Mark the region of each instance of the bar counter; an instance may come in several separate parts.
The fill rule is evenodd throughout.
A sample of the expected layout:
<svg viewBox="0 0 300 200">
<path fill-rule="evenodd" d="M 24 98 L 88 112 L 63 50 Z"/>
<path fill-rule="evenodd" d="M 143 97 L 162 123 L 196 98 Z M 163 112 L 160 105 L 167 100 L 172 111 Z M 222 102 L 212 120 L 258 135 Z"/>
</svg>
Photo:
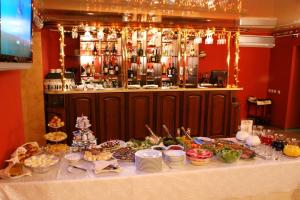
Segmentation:
<svg viewBox="0 0 300 200">
<path fill-rule="evenodd" d="M 217 160 L 212 160 L 208 163 L 201 166 L 194 166 L 187 163 L 185 166 L 173 168 L 163 165 L 163 170 L 158 173 L 148 173 L 136 171 L 134 164 L 130 162 L 120 162 L 121 170 L 120 174 L 114 173 L 95 175 L 89 166 L 93 165 L 89 162 L 82 160 L 81 165 L 89 169 L 88 173 L 73 174 L 67 171 L 68 164 L 66 160 L 62 159 L 58 166 L 45 174 L 34 174 L 30 177 L 24 177 L 18 180 L 13 181 L 0 181 L 0 199 L 37 200 L 35 199 L 51 200 L 70 199 L 74 200 L 87 199 L 93 199 L 110 200 L 114 199 L 131 200 L 152 200 L 156 199 L 189 200 L 197 200 L 201 199 L 212 200 L 257 200 L 262 199 L 275 200 L 279 199 L 294 200 L 299 200 L 300 194 L 300 159 L 283 157 L 278 160 L 263 160 L 259 158 L 245 161 L 241 160 L 231 164 L 223 163 Z"/>
<path fill-rule="evenodd" d="M 232 136 L 236 133 L 240 119 L 240 105 L 235 96 L 243 88 L 181 88 L 177 89 L 112 89 L 77 91 L 67 91 L 47 92 L 45 95 L 46 123 L 54 116 L 59 116 L 66 124 L 63 130 L 72 138 L 72 132 L 76 130 L 75 125 L 77 117 L 83 115 L 88 117 L 92 125 L 91 130 L 95 133 L 99 143 L 112 139 L 128 140 L 132 138 L 139 139 L 144 139 L 149 133 L 145 127 L 147 123 L 157 135 L 162 136 L 166 135 L 161 128 L 164 123 L 169 129 L 171 134 L 175 136 L 177 128 L 183 126 L 191 129 L 191 136 L 205 136 L 214 138 L 221 137 L 228 137 Z"/>
<path fill-rule="evenodd" d="M 58 91 L 46 91 L 45 94 L 76 94 L 95 93 L 102 93 L 119 92 L 123 92 L 127 93 L 132 92 L 186 92 L 205 91 L 240 91 L 244 89 L 242 88 L 208 88 L 202 87 L 204 88 L 183 88 L 173 89 L 165 88 L 167 89 L 162 88 L 154 89 L 142 89 L 144 88 L 139 89 L 135 89 L 117 88 L 108 88 L 97 90 L 76 90 Z"/>
</svg>

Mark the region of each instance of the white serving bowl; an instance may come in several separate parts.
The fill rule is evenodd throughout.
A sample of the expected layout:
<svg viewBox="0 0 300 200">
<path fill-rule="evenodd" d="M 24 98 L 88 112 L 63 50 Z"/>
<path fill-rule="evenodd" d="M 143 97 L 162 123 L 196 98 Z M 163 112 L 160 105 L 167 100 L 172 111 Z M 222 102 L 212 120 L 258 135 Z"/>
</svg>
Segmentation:
<svg viewBox="0 0 300 200">
<path fill-rule="evenodd" d="M 180 150 L 167 150 L 165 151 L 164 152 L 164 157 L 167 161 L 172 162 L 180 162 L 185 160 L 185 155 L 186 153 L 184 151 Z"/>
</svg>

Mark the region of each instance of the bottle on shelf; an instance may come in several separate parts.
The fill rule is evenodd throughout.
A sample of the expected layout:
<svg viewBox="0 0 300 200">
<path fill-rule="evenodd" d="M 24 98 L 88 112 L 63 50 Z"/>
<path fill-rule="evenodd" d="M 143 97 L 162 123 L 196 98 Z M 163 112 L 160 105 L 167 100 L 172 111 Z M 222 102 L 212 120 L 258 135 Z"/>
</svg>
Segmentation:
<svg viewBox="0 0 300 200">
<path fill-rule="evenodd" d="M 151 62 L 154 63 L 155 63 L 156 59 L 155 61 L 156 56 L 155 55 L 156 51 L 155 50 L 157 49 L 153 49 L 151 57 Z"/>
<path fill-rule="evenodd" d="M 158 49 L 156 49 L 155 54 L 155 63 L 160 63 L 160 58 L 159 54 Z"/>
<path fill-rule="evenodd" d="M 137 54 L 139 57 L 142 57 L 144 53 L 143 50 L 141 41 L 139 44 L 139 48 Z"/>
<path fill-rule="evenodd" d="M 112 62 L 109 63 L 108 74 L 110 75 L 114 75 L 115 73 L 114 68 Z"/>
<path fill-rule="evenodd" d="M 98 54 L 98 51 L 96 45 L 96 43 L 94 43 L 93 54 L 95 56 L 99 55 Z"/>
<path fill-rule="evenodd" d="M 104 62 L 103 70 L 103 74 L 106 75 L 108 74 L 108 67 L 106 62 Z"/>
<path fill-rule="evenodd" d="M 105 55 L 109 55 L 109 53 L 110 53 L 108 44 L 106 44 L 105 47 L 105 53 L 104 51 Z"/>
<path fill-rule="evenodd" d="M 128 69 L 128 78 L 131 79 L 134 77 L 134 73 L 131 67 Z"/>
<path fill-rule="evenodd" d="M 91 75 L 91 68 L 89 63 L 87 63 L 86 68 L 86 75 L 89 76 Z"/>
<path fill-rule="evenodd" d="M 164 62 L 162 65 L 162 75 L 166 75 L 167 73 L 166 64 Z"/>
<path fill-rule="evenodd" d="M 91 69 L 91 76 L 93 76 L 94 78 L 95 74 L 95 68 L 94 61 L 92 61 L 92 63 L 90 67 Z"/>
<path fill-rule="evenodd" d="M 117 54 L 117 50 L 114 42 L 112 45 L 112 54 L 115 55 Z"/>
<path fill-rule="evenodd" d="M 171 63 L 169 63 L 169 66 L 167 70 L 167 76 L 170 78 L 172 78 L 172 70 Z"/>
<path fill-rule="evenodd" d="M 136 63 L 137 61 L 137 54 L 136 49 L 134 49 L 132 50 L 131 63 Z"/>
<path fill-rule="evenodd" d="M 114 67 L 115 73 L 117 76 L 119 73 L 119 66 L 117 62 Z"/>
<path fill-rule="evenodd" d="M 172 72 L 172 77 L 176 77 L 177 71 L 177 70 L 174 63 L 172 63 L 171 74 Z"/>
</svg>

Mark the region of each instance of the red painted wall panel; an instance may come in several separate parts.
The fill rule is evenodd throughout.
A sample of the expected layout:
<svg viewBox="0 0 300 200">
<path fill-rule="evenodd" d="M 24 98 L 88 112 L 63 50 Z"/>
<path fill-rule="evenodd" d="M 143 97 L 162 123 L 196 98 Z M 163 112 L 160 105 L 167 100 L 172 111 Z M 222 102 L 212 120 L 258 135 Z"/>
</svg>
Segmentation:
<svg viewBox="0 0 300 200">
<path fill-rule="evenodd" d="M 59 48 L 60 44 L 59 39 L 59 32 L 56 31 L 42 30 L 42 46 L 43 64 L 43 68 L 44 76 L 48 73 L 51 68 L 56 69 L 56 68 L 60 68 L 60 64 L 59 60 L 60 58 L 59 53 Z"/>
<path fill-rule="evenodd" d="M 0 122 L 0 167 L 1 168 L 5 166 L 4 160 L 8 159 L 10 154 L 19 146 L 24 143 L 24 132 L 22 111 L 21 98 L 21 90 L 20 83 L 21 85 L 20 75 L 20 71 L 6 71 L 4 72 L 0 72 L 0 91 L 1 95 L 0 102 L 1 107 Z"/>
<path fill-rule="evenodd" d="M 244 88 L 244 90 L 237 93 L 238 100 L 241 102 L 241 119 L 246 118 L 247 114 L 247 96 L 255 96 L 259 98 L 263 98 L 267 97 L 268 84 L 269 78 L 269 72 L 270 52 L 271 50 L 267 48 L 261 48 L 241 47 L 240 50 L 240 56 L 239 65 L 240 71 L 239 76 L 240 86 Z"/>
</svg>

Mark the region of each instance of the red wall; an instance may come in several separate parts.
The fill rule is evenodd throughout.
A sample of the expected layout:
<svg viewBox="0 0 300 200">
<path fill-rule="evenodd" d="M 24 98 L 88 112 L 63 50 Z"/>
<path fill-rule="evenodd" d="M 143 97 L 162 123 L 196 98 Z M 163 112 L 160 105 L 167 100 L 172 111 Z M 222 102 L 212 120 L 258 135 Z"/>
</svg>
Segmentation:
<svg viewBox="0 0 300 200">
<path fill-rule="evenodd" d="M 266 48 L 260 48 L 240 47 L 240 55 L 239 66 L 240 70 L 239 77 L 240 85 L 244 90 L 237 93 L 238 100 L 241 102 L 241 117 L 242 119 L 247 117 L 247 96 L 254 96 L 260 98 L 265 98 L 268 96 L 267 91 L 268 91 L 269 73 L 270 49 Z"/>
<path fill-rule="evenodd" d="M 276 46 L 272 50 L 271 54 L 270 71 L 270 77 L 269 88 L 278 91 L 275 93 L 271 93 L 270 96 L 273 100 L 272 111 L 272 125 L 282 128 L 300 128 L 300 121 L 299 116 L 300 110 L 299 103 L 300 99 L 299 86 L 300 79 L 299 58 L 299 51 L 296 50 L 300 45 L 300 38 L 294 38 L 291 36 L 276 38 Z M 277 92 L 280 91 L 280 94 Z"/>
<path fill-rule="evenodd" d="M 59 59 L 60 59 L 59 52 L 59 48 L 60 44 L 59 39 L 59 32 L 55 31 L 51 31 L 44 29 L 42 31 L 42 48 L 43 62 L 44 76 L 48 73 L 51 68 L 56 69 L 56 68 L 60 68 L 60 64 Z"/>
<path fill-rule="evenodd" d="M 0 91 L 1 95 L 0 102 L 1 107 L 0 124 L 0 168 L 4 167 L 4 160 L 8 159 L 10 154 L 19 146 L 24 143 L 24 138 L 23 121 L 21 99 L 21 88 L 20 71 L 6 71 L 4 72 L 0 72 Z"/>
<path fill-rule="evenodd" d="M 266 98 L 268 94 L 267 95 L 269 76 L 269 70 L 270 54 L 271 50 L 266 48 L 251 48 L 241 47 L 240 50 L 240 55 L 239 66 L 240 70 L 239 75 L 239 86 L 245 90 L 237 92 L 238 101 L 241 103 L 241 118 L 243 119 L 247 117 L 247 96 L 255 96 L 261 98 Z M 208 72 L 214 69 L 219 70 L 227 70 L 226 58 L 227 60 L 227 45 L 216 45 L 216 37 L 214 43 L 215 44 L 211 45 L 200 44 L 200 51 L 204 50 L 207 54 L 206 58 L 200 59 L 199 70 L 199 76 L 201 79 L 201 73 Z M 233 69 L 235 48 L 234 47 L 234 38 L 231 41 L 231 57 L 230 83 L 233 84 Z"/>
</svg>

